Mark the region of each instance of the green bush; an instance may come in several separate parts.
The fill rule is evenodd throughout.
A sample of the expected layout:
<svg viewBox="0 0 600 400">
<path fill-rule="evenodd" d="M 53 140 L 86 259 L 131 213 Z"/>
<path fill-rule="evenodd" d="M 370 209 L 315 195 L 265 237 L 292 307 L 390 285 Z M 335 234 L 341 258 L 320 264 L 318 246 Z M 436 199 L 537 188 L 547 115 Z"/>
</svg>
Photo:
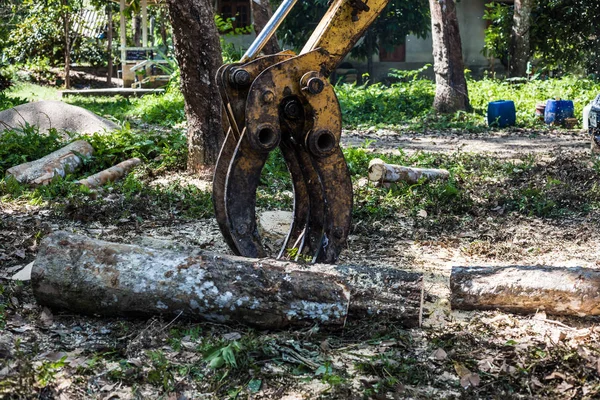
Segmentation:
<svg viewBox="0 0 600 400">
<path fill-rule="evenodd" d="M 398 125 L 405 124 L 415 119 L 422 118 L 430 112 L 435 92 L 435 84 L 429 79 L 419 78 L 415 75 L 413 79 L 407 82 L 399 82 L 386 86 L 381 83 L 370 85 L 357 85 L 345 84 L 336 86 L 336 93 L 341 105 L 343 122 L 347 125 L 355 126 L 366 125 Z"/>
</svg>

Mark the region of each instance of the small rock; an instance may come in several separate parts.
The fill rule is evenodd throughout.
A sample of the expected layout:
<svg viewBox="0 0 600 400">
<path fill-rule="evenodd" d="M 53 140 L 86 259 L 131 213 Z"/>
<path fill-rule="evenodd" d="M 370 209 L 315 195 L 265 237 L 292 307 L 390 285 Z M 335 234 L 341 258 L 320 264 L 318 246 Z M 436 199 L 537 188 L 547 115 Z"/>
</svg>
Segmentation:
<svg viewBox="0 0 600 400">
<path fill-rule="evenodd" d="M 289 231 L 292 219 L 293 219 L 293 213 L 289 211 L 267 211 L 260 214 L 259 219 L 258 227 L 260 235 L 276 241 L 284 239 Z"/>
</svg>

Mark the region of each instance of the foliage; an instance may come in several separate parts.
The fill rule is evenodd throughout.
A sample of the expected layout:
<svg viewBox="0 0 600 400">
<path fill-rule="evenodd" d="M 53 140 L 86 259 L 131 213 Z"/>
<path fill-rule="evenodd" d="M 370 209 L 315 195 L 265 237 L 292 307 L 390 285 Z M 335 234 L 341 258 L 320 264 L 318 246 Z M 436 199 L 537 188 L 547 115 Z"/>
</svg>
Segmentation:
<svg viewBox="0 0 600 400">
<path fill-rule="evenodd" d="M 0 91 L 0 111 L 8 109 L 19 105 L 24 104 L 28 101 L 27 100 L 22 98 L 8 95 L 4 92 Z"/>
<path fill-rule="evenodd" d="M 0 176 L 4 176 L 6 170 L 11 167 L 22 163 L 38 159 L 59 148 L 63 145 L 62 138 L 60 134 L 54 129 L 50 130 L 47 135 L 40 135 L 36 127 L 27 125 L 21 130 L 5 130 L 0 136 Z M 0 102 L 2 99 L 2 94 L 0 94 Z"/>
<path fill-rule="evenodd" d="M 552 0 L 535 2 L 532 17 L 530 37 L 532 53 L 540 71 L 566 73 L 576 71 L 584 71 L 588 73 L 600 74 L 600 26 L 594 22 L 600 20 L 600 3 L 593 1 L 569 0 Z M 492 23 L 486 30 L 484 54 L 502 60 L 506 64 L 509 49 L 514 6 L 499 2 L 494 2 L 486 5 L 485 19 Z"/>
<path fill-rule="evenodd" d="M 235 18 L 225 18 L 215 13 L 215 22 L 217 29 L 220 34 L 220 40 L 224 63 L 230 63 L 237 62 L 241 57 L 243 52 L 242 49 L 238 49 L 233 43 L 227 41 L 225 38 L 249 33 L 253 30 L 251 26 L 243 27 L 234 27 Z"/>
<path fill-rule="evenodd" d="M 404 44 L 406 35 L 413 34 L 425 38 L 430 28 L 429 6 L 426 0 L 411 1 L 407 0 L 391 0 L 381 14 L 367 31 L 366 36 L 376 38 L 376 43 L 372 50 L 377 53 L 378 48 L 385 48 L 390 51 L 396 45 Z M 278 38 L 288 44 L 299 50 L 305 44 L 320 20 L 327 11 L 329 4 L 328 0 L 316 0 L 312 2 L 299 2 L 284 21 L 278 31 Z M 362 58 L 369 56 L 367 39 L 358 42 L 351 54 L 355 57 Z"/>
<path fill-rule="evenodd" d="M 336 93 L 340 102 L 344 123 L 352 126 L 363 125 L 375 125 L 387 122 L 388 125 L 402 124 L 425 115 L 431 110 L 435 93 L 433 81 L 413 75 L 409 82 L 395 82 L 388 86 L 381 83 L 360 85 L 346 84 L 336 86 Z M 395 71 L 395 77 L 399 77 L 399 73 Z"/>
<path fill-rule="evenodd" d="M 600 3 L 596 1 L 566 0 L 548 0 L 550 1 L 537 2 L 534 10 L 531 36 L 536 58 L 540 60 L 541 67 L 551 70 L 557 69 L 563 72 L 572 71 L 576 68 L 582 68 L 589 73 L 600 74 L 600 26 L 597 22 L 600 18 Z"/>
<path fill-rule="evenodd" d="M 18 17 L 13 17 L 10 32 L 5 41 L 5 56 L 14 62 L 30 65 L 45 64 L 55 66 L 64 64 L 64 51 L 65 41 L 63 27 L 64 17 L 68 14 L 71 26 L 69 39 L 71 50 L 71 62 L 88 63 L 96 66 L 104 64 L 107 57 L 104 44 L 94 39 L 77 35 L 73 28 L 75 23 L 81 23 L 79 11 L 84 3 L 80 0 L 68 0 L 64 2 L 57 0 L 49 0 L 41 2 L 32 0 L 25 0 L 18 6 L 12 8 L 19 11 Z M 102 1 L 94 1 L 98 7 L 102 6 Z"/>
<path fill-rule="evenodd" d="M 486 57 L 493 58 L 501 60 L 505 68 L 508 64 L 507 59 L 511 34 L 513 14 L 513 7 L 502 3 L 491 2 L 486 4 L 483 19 L 490 22 L 485 32 L 485 41 L 484 48 L 482 52 Z"/>
<path fill-rule="evenodd" d="M 78 96 L 68 98 L 67 101 L 71 104 L 86 108 L 98 114 L 121 122 L 130 119 L 136 119 L 148 123 L 169 127 L 179 124 L 185 120 L 184 103 L 184 99 L 175 82 L 164 94 L 157 94 L 147 95 L 140 98 L 125 98 L 121 97 L 109 98 L 77 97 Z"/>
</svg>

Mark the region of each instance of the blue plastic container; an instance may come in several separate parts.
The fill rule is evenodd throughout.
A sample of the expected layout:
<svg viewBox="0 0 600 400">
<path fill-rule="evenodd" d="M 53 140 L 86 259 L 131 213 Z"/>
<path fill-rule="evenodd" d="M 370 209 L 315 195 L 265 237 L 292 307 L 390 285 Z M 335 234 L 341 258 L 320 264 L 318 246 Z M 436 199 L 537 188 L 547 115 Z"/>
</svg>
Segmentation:
<svg viewBox="0 0 600 400">
<path fill-rule="evenodd" d="M 516 122 L 516 111 L 515 106 L 513 101 L 498 100 L 488 103 L 487 117 L 488 125 L 502 128 L 509 126 L 514 126 Z"/>
<path fill-rule="evenodd" d="M 544 118 L 546 124 L 562 124 L 566 118 L 574 118 L 574 106 L 573 101 L 569 100 L 547 100 L 546 105 L 545 111 Z"/>
</svg>

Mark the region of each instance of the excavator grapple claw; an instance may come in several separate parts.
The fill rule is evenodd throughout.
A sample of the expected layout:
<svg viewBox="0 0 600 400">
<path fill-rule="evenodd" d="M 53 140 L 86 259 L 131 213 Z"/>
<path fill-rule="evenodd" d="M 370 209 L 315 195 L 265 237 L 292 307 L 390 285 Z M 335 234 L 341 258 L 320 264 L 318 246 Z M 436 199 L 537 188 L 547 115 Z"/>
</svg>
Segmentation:
<svg viewBox="0 0 600 400">
<path fill-rule="evenodd" d="M 271 151 L 279 148 L 292 179 L 294 194 L 293 216 L 289 232 L 277 257 L 314 262 L 335 263 L 345 245 L 351 224 L 352 198 L 352 183 L 340 146 L 341 128 L 341 110 L 332 86 L 327 79 L 329 75 L 386 5 L 388 0 L 368 0 L 369 5 L 359 0 L 335 0 L 299 56 L 287 51 L 272 55 L 256 56 L 296 0 L 284 0 L 265 28 L 239 62 L 222 66 L 216 74 L 228 124 L 226 138 L 216 165 L 213 183 L 213 200 L 217 221 L 227 243 L 236 255 L 258 258 L 267 256 L 258 232 L 256 218 L 256 191 L 260 181 L 261 173 Z"/>
</svg>

